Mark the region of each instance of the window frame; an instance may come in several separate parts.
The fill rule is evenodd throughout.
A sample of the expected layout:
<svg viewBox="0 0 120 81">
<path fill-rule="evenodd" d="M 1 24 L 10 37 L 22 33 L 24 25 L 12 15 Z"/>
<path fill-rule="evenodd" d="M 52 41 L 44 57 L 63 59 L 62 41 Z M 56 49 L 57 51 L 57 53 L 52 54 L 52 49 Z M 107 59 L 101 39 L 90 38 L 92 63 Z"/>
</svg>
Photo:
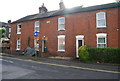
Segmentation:
<svg viewBox="0 0 120 81">
<path fill-rule="evenodd" d="M 65 30 L 65 17 L 59 17 L 58 20 L 58 31 L 63 30 Z M 62 23 L 60 23 L 60 19 L 61 19 L 64 18 L 64 22 Z M 60 28 L 60 25 L 64 25 L 64 28 Z"/>
<path fill-rule="evenodd" d="M 106 28 L 106 12 L 100 12 L 96 13 L 96 24 L 97 28 Z M 99 22 L 97 22 L 101 20 L 104 20 L 105 24 L 104 26 L 99 26 Z M 99 19 L 98 16 L 100 14 L 104 14 L 104 18 Z"/>
<path fill-rule="evenodd" d="M 11 34 L 8 34 L 9 39 L 11 36 Z"/>
<path fill-rule="evenodd" d="M 40 32 L 40 26 L 40 21 L 36 21 L 34 23 L 34 32 Z M 39 25 L 37 26 L 36 25 L 37 22 L 39 22 Z M 39 30 L 36 30 L 37 27 L 39 29 Z"/>
<path fill-rule="evenodd" d="M 11 32 L 11 28 L 9 28 L 9 32 Z"/>
<path fill-rule="evenodd" d="M 21 24 L 17 24 L 17 30 L 17 34 L 22 34 L 20 33 L 22 32 L 18 32 L 20 28 L 20 31 L 22 30 L 22 25 Z M 18 27 L 21 26 L 21 28 Z"/>
<path fill-rule="evenodd" d="M 19 39 L 19 40 L 17 40 L 16 50 L 20 50 L 21 49 L 21 40 Z M 20 48 L 18 48 L 20 46 Z M 18 46 L 18 45 L 20 45 Z M 19 42 L 18 41 L 19 41 Z"/>
<path fill-rule="evenodd" d="M 39 51 L 39 44 L 39 39 L 35 39 L 34 40 L 34 46 L 35 50 Z M 38 41 L 38 43 L 36 43 L 36 40 Z M 38 48 L 36 48 L 37 46 Z"/>
<path fill-rule="evenodd" d="M 105 33 L 98 33 L 97 35 L 96 33 L 97 39 L 97 48 L 101 48 L 103 47 L 98 47 L 99 44 L 103 44 L 101 45 L 105 44 L 105 47 L 104 48 L 108 47 L 107 46 L 107 34 Z M 105 43 L 100 43 L 98 42 L 99 38 L 105 38 Z"/>
<path fill-rule="evenodd" d="M 65 40 L 65 35 L 59 35 L 58 38 L 58 51 L 61 52 L 65 52 L 65 49 L 64 47 L 64 50 L 61 50 L 59 46 L 60 44 L 59 40 L 60 41 L 59 39 L 64 39 Z M 64 46 L 65 47 L 65 43 Z M 66 41 L 64 41 L 64 42 L 65 42 Z"/>
</svg>

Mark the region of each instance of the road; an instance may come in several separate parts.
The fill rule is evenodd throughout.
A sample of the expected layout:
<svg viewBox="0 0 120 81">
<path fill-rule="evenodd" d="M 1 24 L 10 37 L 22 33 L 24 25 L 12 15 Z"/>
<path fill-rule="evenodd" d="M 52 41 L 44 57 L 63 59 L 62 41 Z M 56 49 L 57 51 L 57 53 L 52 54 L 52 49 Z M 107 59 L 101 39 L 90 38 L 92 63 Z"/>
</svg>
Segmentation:
<svg viewBox="0 0 120 81">
<path fill-rule="evenodd" d="M 78 68 L 79 69 L 75 68 L 68 67 L 58 66 L 53 65 L 38 63 L 28 61 L 24 61 L 10 58 L 4 57 L 0 58 L 0 67 L 2 64 L 2 79 L 118 79 L 118 74 L 116 73 L 102 72 L 89 70 L 85 70 Z"/>
</svg>

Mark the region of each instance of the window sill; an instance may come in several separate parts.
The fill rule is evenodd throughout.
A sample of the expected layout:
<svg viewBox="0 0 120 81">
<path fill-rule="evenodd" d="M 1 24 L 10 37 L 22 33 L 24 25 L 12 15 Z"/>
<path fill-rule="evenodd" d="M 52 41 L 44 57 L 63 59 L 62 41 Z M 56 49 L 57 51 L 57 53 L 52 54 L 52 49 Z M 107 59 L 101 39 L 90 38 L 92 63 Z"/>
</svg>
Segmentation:
<svg viewBox="0 0 120 81">
<path fill-rule="evenodd" d="M 21 49 L 17 49 L 15 50 L 19 50 Z"/>
<path fill-rule="evenodd" d="M 58 52 L 65 52 L 65 50 L 58 50 Z"/>
<path fill-rule="evenodd" d="M 99 47 L 97 44 L 97 48 L 107 48 L 107 46 L 105 43 L 106 46 L 104 47 Z"/>
<path fill-rule="evenodd" d="M 20 34 L 22 33 L 18 33 L 16 34 Z"/>
<path fill-rule="evenodd" d="M 95 28 L 106 28 L 106 26 L 98 26 Z"/>
<path fill-rule="evenodd" d="M 36 32 L 41 32 L 39 31 L 33 31 Z"/>
<path fill-rule="evenodd" d="M 58 31 L 65 31 L 65 29 L 58 29 Z"/>
</svg>

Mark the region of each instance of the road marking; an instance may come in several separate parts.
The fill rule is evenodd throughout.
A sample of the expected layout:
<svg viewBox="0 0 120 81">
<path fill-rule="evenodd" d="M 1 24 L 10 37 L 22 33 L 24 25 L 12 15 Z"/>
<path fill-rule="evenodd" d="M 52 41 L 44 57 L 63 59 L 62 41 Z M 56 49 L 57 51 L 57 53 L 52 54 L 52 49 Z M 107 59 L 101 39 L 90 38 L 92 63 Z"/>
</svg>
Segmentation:
<svg viewBox="0 0 120 81">
<path fill-rule="evenodd" d="M 31 60 L 30 59 L 26 60 L 27 59 L 22 59 L 10 57 L 5 57 L 8 58 L 22 61 L 33 62 L 43 64 L 50 65 L 63 67 L 74 68 L 86 70 L 97 71 L 101 72 L 114 73 L 116 74 L 117 72 L 117 74 L 120 73 L 120 72 L 116 71 L 112 71 L 100 69 L 96 69 L 83 67 L 74 66 L 64 65 L 51 63 L 40 62 Z"/>
<path fill-rule="evenodd" d="M 2 59 L 2 61 L 8 62 L 11 63 L 15 63 L 13 61 L 5 60 Z"/>
<path fill-rule="evenodd" d="M 11 63 L 15 63 L 13 61 L 9 61 Z"/>
<path fill-rule="evenodd" d="M 1 58 L 0 59 L 0 61 L 6 61 L 4 62 L 14 63 L 14 62 L 9 60 L 5 60 Z M 3 56 L 0 56 L 0 58 L 1 57 Z"/>
</svg>

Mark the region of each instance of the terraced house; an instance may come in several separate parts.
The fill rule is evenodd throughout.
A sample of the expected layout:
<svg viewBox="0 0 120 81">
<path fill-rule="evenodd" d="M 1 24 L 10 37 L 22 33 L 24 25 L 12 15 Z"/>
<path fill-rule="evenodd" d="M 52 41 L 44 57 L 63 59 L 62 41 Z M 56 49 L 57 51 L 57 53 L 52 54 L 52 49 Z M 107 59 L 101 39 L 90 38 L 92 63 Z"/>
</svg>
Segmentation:
<svg viewBox="0 0 120 81">
<path fill-rule="evenodd" d="M 100 5 L 92 6 L 88 7 L 84 7 L 80 6 L 69 9 L 66 9 L 63 2 L 62 0 L 59 4 L 60 8 L 59 10 L 52 11 L 48 11 L 44 4 L 39 8 L 39 12 L 38 14 L 30 15 L 24 17 L 16 21 L 11 23 L 11 40 L 12 44 L 11 45 L 12 51 L 22 51 L 26 49 L 28 45 L 28 38 L 30 43 L 30 45 L 29 46 L 36 49 L 40 53 L 37 55 L 42 56 L 57 56 L 74 57 L 78 57 L 78 49 L 80 46 L 87 45 L 94 48 L 116 47 L 120 47 L 120 3 L 118 2 Z"/>
</svg>

